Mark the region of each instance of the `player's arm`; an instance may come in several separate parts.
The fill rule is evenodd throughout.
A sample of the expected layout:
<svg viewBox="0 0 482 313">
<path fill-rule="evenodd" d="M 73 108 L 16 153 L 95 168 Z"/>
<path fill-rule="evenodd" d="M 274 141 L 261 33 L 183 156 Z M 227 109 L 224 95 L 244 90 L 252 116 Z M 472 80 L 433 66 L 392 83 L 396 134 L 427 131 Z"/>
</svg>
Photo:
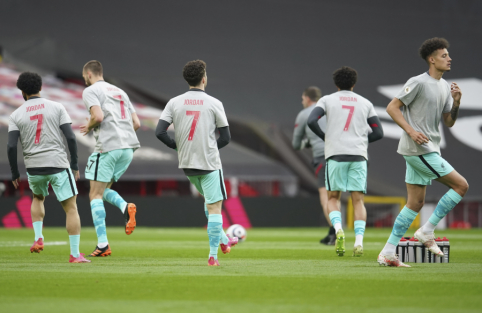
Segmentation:
<svg viewBox="0 0 482 313">
<path fill-rule="evenodd" d="M 161 141 L 167 146 L 173 149 L 177 149 L 177 146 L 175 140 L 170 137 L 167 132 L 167 130 L 171 124 L 166 121 L 160 118 L 157 126 L 156 129 L 156 137 Z"/>
<path fill-rule="evenodd" d="M 325 115 L 325 113 L 324 109 L 318 106 L 316 106 L 309 115 L 307 123 L 310 129 L 319 137 L 323 140 L 325 140 L 325 134 L 321 129 L 321 128 L 318 123 L 318 120 Z"/>
<path fill-rule="evenodd" d="M 460 89 L 456 83 L 452 83 L 451 88 L 451 94 L 453 99 L 453 103 L 451 111 L 447 113 L 443 113 L 444 124 L 448 127 L 452 127 L 455 123 L 458 117 L 461 98 L 462 94 Z"/>
<path fill-rule="evenodd" d="M 408 123 L 403 116 L 400 109 L 405 104 L 400 100 L 398 98 L 394 98 L 387 107 L 386 111 L 390 116 L 416 143 L 420 145 L 424 143 L 428 143 L 429 139 L 423 134 L 414 130 Z"/>
<path fill-rule="evenodd" d="M 217 140 L 217 144 L 218 150 L 224 147 L 230 143 L 231 137 L 230 133 L 229 126 L 224 127 L 218 128 L 219 133 L 220 135 L 218 139 Z"/>
<path fill-rule="evenodd" d="M 102 120 L 103 122 L 104 115 L 100 106 L 96 105 L 94 105 L 90 107 L 90 119 L 88 119 L 88 123 L 86 125 L 82 125 L 80 128 L 80 132 L 85 135 L 86 135 L 92 130 L 101 124 Z"/>
<path fill-rule="evenodd" d="M 75 179 L 76 181 L 79 179 L 80 175 L 79 176 L 78 162 L 77 147 L 76 138 L 70 123 L 67 123 L 62 125 L 61 124 L 60 128 L 64 135 L 66 139 L 71 158 L 70 167 L 74 174 Z"/>
<path fill-rule="evenodd" d="M 15 188 L 17 189 L 19 185 L 20 181 L 20 174 L 18 169 L 17 158 L 17 148 L 18 140 L 20 137 L 20 131 L 16 130 L 8 132 L 8 137 L 7 150 L 8 158 L 11 170 L 12 176 L 12 182 Z"/>
<path fill-rule="evenodd" d="M 132 113 L 131 115 L 132 117 L 133 127 L 136 132 L 140 127 L 141 126 L 140 121 L 136 113 Z"/>
<path fill-rule="evenodd" d="M 303 140 L 305 136 L 305 125 L 302 121 L 302 119 L 299 114 L 296 120 L 293 135 L 292 145 L 295 150 L 299 150 L 303 148 Z"/>
<path fill-rule="evenodd" d="M 382 139 L 384 135 L 382 125 L 378 117 L 379 116 L 373 116 L 367 119 L 368 124 L 372 130 L 372 131 L 373 132 L 368 135 L 368 139 L 369 143 Z"/>
</svg>

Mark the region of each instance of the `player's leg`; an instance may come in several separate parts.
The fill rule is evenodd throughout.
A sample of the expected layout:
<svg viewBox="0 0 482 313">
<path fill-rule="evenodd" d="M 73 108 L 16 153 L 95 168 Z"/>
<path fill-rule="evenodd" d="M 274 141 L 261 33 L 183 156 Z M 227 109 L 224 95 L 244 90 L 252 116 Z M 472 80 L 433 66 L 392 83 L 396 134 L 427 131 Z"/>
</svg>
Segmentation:
<svg viewBox="0 0 482 313">
<path fill-rule="evenodd" d="M 69 235 L 70 247 L 70 256 L 69 263 L 89 263 L 90 261 L 85 259 L 83 254 L 80 254 L 79 250 L 80 238 L 80 231 L 81 225 L 76 203 L 77 194 L 78 194 L 74 176 L 71 169 L 64 169 L 66 170 L 55 174 L 49 175 L 50 183 L 58 200 L 61 204 L 66 214 L 66 228 Z"/>
<path fill-rule="evenodd" d="M 433 233 L 436 227 L 442 218 L 443 218 L 460 202 L 467 192 L 469 187 L 467 182 L 465 178 L 458 173 L 458 172 L 454 170 L 446 175 L 436 180 L 447 186 L 451 188 L 440 200 L 435 210 L 428 220 L 426 224 L 423 225 L 422 229 L 424 233 Z"/>
<path fill-rule="evenodd" d="M 209 240 L 210 250 L 208 264 L 210 266 L 219 266 L 218 258 L 217 254 L 218 254 L 219 243 L 221 239 L 222 227 L 222 214 L 221 216 L 222 200 L 214 203 L 206 205 L 209 213 L 207 231 Z"/>
<path fill-rule="evenodd" d="M 353 256 L 359 257 L 363 255 L 363 239 L 365 231 L 366 223 L 366 219 L 367 215 L 365 206 L 364 205 L 364 196 L 363 192 L 354 191 L 351 192 L 351 196 L 354 208 L 354 224 L 355 236 L 356 236 L 354 245 Z"/>
<path fill-rule="evenodd" d="M 30 189 L 32 190 L 33 196 L 31 208 L 31 213 L 32 223 L 35 235 L 35 239 L 34 243 L 30 249 L 31 253 L 38 253 L 43 250 L 44 246 L 44 237 L 42 232 L 43 228 L 43 220 L 45 215 L 44 200 L 48 193 L 49 180 L 47 175 L 28 175 L 28 180 Z"/>
<path fill-rule="evenodd" d="M 363 239 L 366 223 L 366 209 L 364 205 L 364 194 L 366 193 L 367 183 L 367 161 L 359 161 L 357 162 L 350 162 L 348 173 L 347 190 L 351 191 L 351 196 L 354 209 L 354 224 L 356 239 L 353 252 L 353 255 L 358 257 L 363 255 Z"/>
<path fill-rule="evenodd" d="M 341 197 L 341 192 L 347 191 L 346 186 L 347 188 L 349 162 L 338 162 L 328 159 L 326 165 L 326 184 L 328 192 L 328 207 L 329 217 L 336 233 L 335 250 L 338 256 L 343 256 L 345 252 L 345 236 L 342 227 L 342 218 L 340 208 L 338 204 Z"/>
<path fill-rule="evenodd" d="M 426 185 L 416 185 L 407 183 L 407 204 L 400 212 L 396 219 L 390 236 L 385 246 L 377 258 L 380 265 L 400 267 L 411 267 L 398 260 L 398 258 L 395 254 L 396 247 L 401 239 L 415 219 L 424 204 L 426 191 Z"/>
<path fill-rule="evenodd" d="M 328 205 L 328 198 L 327 191 L 325 185 L 325 170 L 324 168 L 326 163 L 324 158 L 319 158 L 314 160 L 315 175 L 317 180 L 317 184 L 319 193 L 320 203 L 322 207 L 323 214 L 330 227 L 327 235 L 319 241 L 322 244 L 331 245 L 335 245 L 335 231 L 333 227 L 329 218 Z"/>
<path fill-rule="evenodd" d="M 104 192 L 103 196 L 103 200 L 108 202 L 118 207 L 124 215 L 125 223 L 125 231 L 127 235 L 131 235 L 136 226 L 136 221 L 135 217 L 137 209 L 136 205 L 133 203 L 128 203 L 115 191 L 111 189 L 112 183 L 118 181 L 128 168 L 133 158 L 134 149 L 124 149 L 118 150 L 120 154 L 115 163 L 114 168 L 114 175 L 112 181 L 108 185 Z"/>
</svg>

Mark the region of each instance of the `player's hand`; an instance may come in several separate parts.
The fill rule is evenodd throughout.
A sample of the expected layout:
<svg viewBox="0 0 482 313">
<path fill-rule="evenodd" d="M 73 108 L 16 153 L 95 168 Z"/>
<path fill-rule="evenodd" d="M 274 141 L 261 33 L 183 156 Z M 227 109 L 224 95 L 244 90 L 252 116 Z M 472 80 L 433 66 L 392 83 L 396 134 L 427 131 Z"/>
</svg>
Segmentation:
<svg viewBox="0 0 482 313">
<path fill-rule="evenodd" d="M 88 126 L 89 122 L 89 118 L 86 118 L 87 122 L 87 124 L 85 125 L 80 126 L 80 133 L 84 135 L 84 136 L 88 134 L 91 130 Z"/>
<path fill-rule="evenodd" d="M 419 132 L 415 131 L 410 134 L 409 134 L 413 141 L 415 141 L 417 144 L 421 145 L 425 143 L 428 143 L 429 141 L 428 137 L 427 137 L 423 134 Z"/>
<path fill-rule="evenodd" d="M 73 171 L 75 181 L 79 181 L 78 180 L 80 177 L 79 171 L 77 170 L 72 170 L 72 173 Z"/>
<path fill-rule="evenodd" d="M 454 82 L 451 85 L 451 94 L 453 98 L 454 102 L 456 105 L 460 105 L 460 102 L 462 94 L 460 89 L 458 85 Z"/>
<path fill-rule="evenodd" d="M 20 180 L 21 182 L 20 178 L 18 178 L 12 181 L 12 182 L 16 190 L 17 188 L 18 190 L 18 188 L 20 184 Z"/>
</svg>

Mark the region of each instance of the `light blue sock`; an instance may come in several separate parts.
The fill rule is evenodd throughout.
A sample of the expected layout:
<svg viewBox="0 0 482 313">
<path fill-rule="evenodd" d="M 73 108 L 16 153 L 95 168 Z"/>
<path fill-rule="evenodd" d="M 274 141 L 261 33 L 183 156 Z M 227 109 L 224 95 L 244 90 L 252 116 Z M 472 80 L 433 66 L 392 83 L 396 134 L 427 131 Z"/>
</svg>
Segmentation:
<svg viewBox="0 0 482 313">
<path fill-rule="evenodd" d="M 451 188 L 440 200 L 435 210 L 431 216 L 430 215 L 429 221 L 432 225 L 437 226 L 440 221 L 443 218 L 462 200 L 462 196 L 461 196 Z"/>
<path fill-rule="evenodd" d="M 70 247 L 71 251 L 71 255 L 76 258 L 78 258 L 80 255 L 79 249 L 80 241 L 80 235 L 69 235 Z"/>
<path fill-rule="evenodd" d="M 342 219 L 341 216 L 341 212 L 339 211 L 332 211 L 329 215 L 330 220 L 333 226 L 334 228 L 335 226 L 336 231 L 339 231 L 336 228 L 338 227 L 334 225 L 338 224 L 336 223 L 340 224 L 340 228 L 341 226 Z"/>
<path fill-rule="evenodd" d="M 406 232 L 416 217 L 418 213 L 409 209 L 406 205 L 399 214 L 396 219 L 393 227 L 392 232 L 387 242 L 393 245 L 397 246 L 401 238 Z"/>
<path fill-rule="evenodd" d="M 36 241 L 40 238 L 44 238 L 42 233 L 43 225 L 43 221 L 37 221 L 32 223 L 35 235 L 35 241 Z"/>
<path fill-rule="evenodd" d="M 93 220 L 97 235 L 98 239 L 98 244 L 103 244 L 108 243 L 106 231 L 106 227 L 105 220 L 106 214 L 103 202 L 101 199 L 95 199 L 91 201 L 91 209 Z"/>
<path fill-rule="evenodd" d="M 226 234 L 223 228 L 221 228 L 222 231 L 221 236 L 221 243 L 227 245 L 229 241 L 229 239 Z M 206 204 L 204 204 L 204 208 L 205 214 L 208 220 L 209 220 L 209 212 L 208 212 Z"/>
<path fill-rule="evenodd" d="M 210 248 L 210 252 L 209 257 L 214 257 L 216 260 L 218 251 L 219 243 L 221 239 L 222 227 L 222 215 L 220 214 L 211 214 L 209 215 L 207 231 L 209 239 Z"/>
<path fill-rule="evenodd" d="M 363 236 L 365 231 L 366 223 L 365 221 L 361 220 L 356 220 L 358 221 L 354 221 L 355 236 L 356 235 L 361 235 Z"/>
<path fill-rule="evenodd" d="M 105 201 L 115 206 L 117 206 L 124 214 L 127 204 L 127 203 L 116 191 L 109 188 L 106 188 L 103 194 L 103 201 Z"/>
</svg>

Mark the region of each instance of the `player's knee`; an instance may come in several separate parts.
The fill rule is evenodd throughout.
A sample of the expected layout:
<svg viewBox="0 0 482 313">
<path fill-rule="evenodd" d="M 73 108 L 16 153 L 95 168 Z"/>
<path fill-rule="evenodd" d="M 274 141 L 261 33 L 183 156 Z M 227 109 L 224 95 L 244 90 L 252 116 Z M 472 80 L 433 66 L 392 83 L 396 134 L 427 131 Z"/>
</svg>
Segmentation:
<svg viewBox="0 0 482 313">
<path fill-rule="evenodd" d="M 425 200 L 423 199 L 420 199 L 413 201 L 411 205 L 412 208 L 413 206 L 413 210 L 417 211 L 417 212 L 424 206 L 425 202 Z"/>
<path fill-rule="evenodd" d="M 43 195 L 39 195 L 33 194 L 33 198 L 36 200 L 40 201 L 44 201 L 45 197 Z"/>
<path fill-rule="evenodd" d="M 467 192 L 469 188 L 469 186 L 468 182 L 464 179 L 463 180 L 458 186 L 459 191 L 463 194 L 461 195 L 464 196 Z"/>
</svg>

